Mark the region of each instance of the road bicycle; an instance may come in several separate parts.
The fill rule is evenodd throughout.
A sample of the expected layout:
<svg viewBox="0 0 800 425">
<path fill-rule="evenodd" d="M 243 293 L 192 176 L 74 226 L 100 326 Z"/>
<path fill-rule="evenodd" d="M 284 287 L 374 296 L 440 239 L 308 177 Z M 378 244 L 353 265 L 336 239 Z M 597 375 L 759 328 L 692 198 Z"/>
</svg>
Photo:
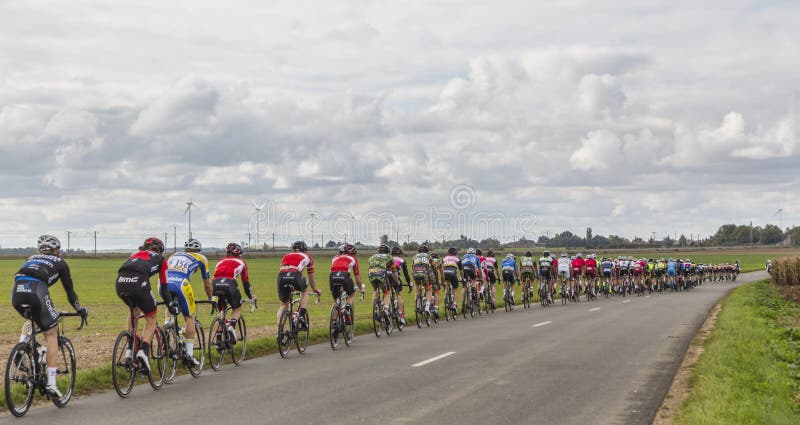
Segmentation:
<svg viewBox="0 0 800 425">
<path fill-rule="evenodd" d="M 462 303 L 461 312 L 465 320 L 468 315 L 473 318 L 474 318 L 476 314 L 479 307 L 476 303 L 478 298 L 477 294 L 477 290 L 474 286 L 476 282 L 466 280 L 462 283 L 466 286 L 462 297 Z"/>
<path fill-rule="evenodd" d="M 432 315 L 429 309 L 425 309 L 426 302 L 425 295 L 425 288 L 421 278 L 416 278 L 415 314 L 415 319 L 417 327 L 421 329 L 423 321 L 429 328 L 431 323 Z"/>
<path fill-rule="evenodd" d="M 219 310 L 216 316 L 212 321 L 209 327 L 207 350 L 207 354 L 209 362 L 213 370 L 220 371 L 226 353 L 228 353 L 233 363 L 238 367 L 246 357 L 247 343 L 247 328 L 244 316 L 241 316 L 236 322 L 236 326 L 233 330 L 233 337 L 230 331 L 230 320 L 226 317 L 230 309 L 225 303 L 218 302 L 214 304 Z M 249 299 L 243 299 L 242 304 L 251 303 L 250 311 L 252 314 L 257 308 L 257 301 Z"/>
<path fill-rule="evenodd" d="M 166 346 L 164 333 L 161 327 L 157 326 L 150 340 L 149 368 L 142 364 L 135 356 L 141 345 L 141 338 L 138 334 L 138 326 L 135 326 L 137 320 L 145 316 L 136 314 L 132 299 L 128 299 L 130 318 L 129 329 L 120 332 L 115 341 L 112 357 L 112 379 L 115 390 L 122 399 L 128 397 L 132 389 L 137 375 L 146 376 L 152 388 L 158 390 L 164 386 L 169 359 Z"/>
<path fill-rule="evenodd" d="M 532 290 L 530 280 L 527 278 L 523 286 L 523 295 L 522 300 L 524 309 L 529 309 L 531 306 Z"/>
<path fill-rule="evenodd" d="M 513 311 L 514 303 L 514 296 L 513 292 L 514 286 L 514 280 L 508 280 L 504 279 L 504 289 L 503 293 L 504 307 L 506 312 Z"/>
<path fill-rule="evenodd" d="M 182 314 L 174 315 L 168 311 L 168 319 L 163 328 L 168 360 L 168 366 L 165 381 L 167 383 L 172 383 L 177 373 L 178 365 L 184 365 L 193 377 L 198 377 L 201 373 L 205 364 L 205 335 L 202 324 L 197 318 L 196 313 L 194 316 L 195 328 L 194 347 L 190 356 L 186 349 L 186 344 L 185 325 L 181 326 L 179 321 Z M 196 304 L 206 303 L 211 304 L 211 301 L 195 301 Z M 197 360 L 198 364 L 195 364 L 191 359 Z M 166 305 L 162 301 L 157 305 Z"/>
<path fill-rule="evenodd" d="M 496 284 L 489 282 L 484 292 L 485 292 L 483 299 L 484 299 L 484 312 L 487 314 L 493 314 L 496 307 L 495 301 L 495 297 L 492 291 Z"/>
<path fill-rule="evenodd" d="M 373 308 L 372 312 L 373 324 L 373 328 L 375 335 L 379 338 L 382 332 L 385 332 L 387 336 L 391 334 L 393 327 L 391 310 L 395 309 L 392 305 L 385 309 L 383 308 L 382 297 L 379 291 L 378 296 L 373 298 Z"/>
<path fill-rule="evenodd" d="M 303 317 L 305 321 L 305 326 L 301 327 L 299 324 L 299 304 L 301 292 L 294 290 L 293 284 L 287 284 L 283 287 L 290 290 L 293 298 L 286 309 L 284 309 L 279 320 L 277 340 L 281 357 L 286 358 L 290 349 L 291 344 L 293 341 L 299 354 L 304 354 L 308 346 L 310 323 L 307 310 L 304 312 Z M 319 303 L 321 291 L 317 291 L 313 293 L 316 298 L 315 304 Z M 294 310 L 296 303 L 298 306 L 298 310 Z"/>
<path fill-rule="evenodd" d="M 32 403 L 34 394 L 37 389 L 41 395 L 46 396 L 59 408 L 66 406 L 72 396 L 75 382 L 76 370 L 76 364 L 75 351 L 71 342 L 64 334 L 63 317 L 81 317 L 81 323 L 77 330 L 81 330 L 87 322 L 86 316 L 77 313 L 59 312 L 57 336 L 58 345 L 56 386 L 61 394 L 61 398 L 56 398 L 46 392 L 47 382 L 46 347 L 39 344 L 36 340 L 36 334 L 41 333 L 34 324 L 30 305 L 22 304 L 23 317 L 29 321 L 29 326 L 32 331 L 27 342 L 19 342 L 12 349 L 7 361 L 5 372 L 4 387 L 6 404 L 10 412 L 17 417 L 21 417 L 26 414 Z"/>
<path fill-rule="evenodd" d="M 562 304 L 562 305 L 566 305 L 567 303 L 568 296 L 567 292 L 566 283 L 565 281 L 562 281 L 560 288 L 560 293 Z"/>
<path fill-rule="evenodd" d="M 341 282 L 334 282 L 333 285 L 337 288 L 340 295 L 331 308 L 329 327 L 329 338 L 332 350 L 336 350 L 339 344 L 339 340 L 343 337 L 346 346 L 350 346 L 352 342 L 354 334 L 354 306 L 346 302 L 346 294 L 343 289 L 345 283 Z M 364 294 L 363 289 L 359 295 L 363 301 Z"/>
<path fill-rule="evenodd" d="M 450 321 L 451 319 L 455 321 L 458 314 L 457 308 L 454 307 L 455 300 L 453 291 L 451 283 L 447 280 L 445 285 L 446 285 L 444 301 L 444 305 L 445 317 L 446 321 Z"/>
</svg>

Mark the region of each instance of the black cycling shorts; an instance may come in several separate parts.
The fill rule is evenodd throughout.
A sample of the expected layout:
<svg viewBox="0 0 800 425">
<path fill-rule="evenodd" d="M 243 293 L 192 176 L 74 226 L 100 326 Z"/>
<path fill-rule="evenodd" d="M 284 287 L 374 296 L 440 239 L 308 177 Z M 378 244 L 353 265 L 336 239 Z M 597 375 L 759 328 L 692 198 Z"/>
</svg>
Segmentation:
<svg viewBox="0 0 800 425">
<path fill-rule="evenodd" d="M 393 274 L 387 272 L 387 276 L 386 276 L 388 284 L 392 287 L 393 287 L 396 293 L 398 294 L 402 293 L 403 286 L 402 279 L 395 281 Z"/>
<path fill-rule="evenodd" d="M 279 273 L 277 279 L 278 294 L 281 302 L 286 303 L 291 301 L 291 294 L 293 290 L 300 292 L 305 291 L 308 285 L 301 272 L 297 271 L 292 271 L 290 272 L 283 272 Z"/>
<path fill-rule="evenodd" d="M 226 309 L 225 308 L 228 303 L 232 309 L 240 308 L 242 304 L 242 297 L 238 288 L 238 284 L 235 279 L 225 278 L 217 278 L 212 281 L 212 293 L 218 297 L 217 303 L 220 310 Z"/>
<path fill-rule="evenodd" d="M 330 290 L 334 299 L 340 298 L 342 289 L 344 288 L 345 293 L 349 296 L 354 294 L 355 290 L 353 281 L 349 272 L 331 272 L 329 281 L 330 285 Z"/>
<path fill-rule="evenodd" d="M 475 269 L 471 267 L 464 267 L 463 270 L 463 274 L 466 280 L 477 280 L 477 274 Z"/>
<path fill-rule="evenodd" d="M 502 275 L 504 283 L 505 282 L 514 283 L 515 279 L 514 272 L 510 270 L 503 270 Z"/>
<path fill-rule="evenodd" d="M 140 274 L 126 273 L 119 273 L 115 286 L 118 297 L 124 301 L 129 307 L 138 308 L 142 311 L 145 316 L 150 316 L 156 314 L 157 310 L 157 303 L 148 278 Z"/>
<path fill-rule="evenodd" d="M 493 271 L 488 271 L 488 279 L 490 284 L 495 284 L 497 281 L 497 276 L 495 272 Z"/>
<path fill-rule="evenodd" d="M 24 309 L 21 305 L 29 305 L 30 316 L 38 328 L 44 331 L 49 330 L 57 326 L 59 316 L 54 306 L 49 294 L 48 285 L 44 282 L 34 279 L 21 279 L 15 281 L 13 285 L 11 298 L 13 307 L 24 317 Z"/>
<path fill-rule="evenodd" d="M 457 274 L 458 273 L 452 272 L 454 273 L 449 273 L 445 272 L 444 275 L 444 281 L 450 283 L 452 289 L 454 289 L 458 288 L 459 284 L 459 280 Z"/>
</svg>

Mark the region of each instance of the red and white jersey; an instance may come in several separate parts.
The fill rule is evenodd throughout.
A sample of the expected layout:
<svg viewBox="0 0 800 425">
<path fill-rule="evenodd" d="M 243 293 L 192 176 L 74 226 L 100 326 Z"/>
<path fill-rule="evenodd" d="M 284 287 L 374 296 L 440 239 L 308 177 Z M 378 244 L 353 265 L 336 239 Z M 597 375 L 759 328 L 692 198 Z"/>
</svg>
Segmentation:
<svg viewBox="0 0 800 425">
<path fill-rule="evenodd" d="M 330 272 L 349 272 L 351 268 L 356 276 L 360 276 L 359 265 L 357 258 L 353 256 L 344 254 L 333 256 Z"/>
<path fill-rule="evenodd" d="M 583 258 L 577 258 L 573 260 L 571 260 L 572 268 L 574 271 L 578 271 L 583 269 L 585 263 Z"/>
<path fill-rule="evenodd" d="M 281 262 L 280 272 L 301 272 L 306 268 L 309 274 L 314 274 L 314 266 L 312 257 L 306 253 L 297 251 L 286 254 L 283 258 Z"/>
<path fill-rule="evenodd" d="M 241 275 L 242 282 L 249 282 L 249 279 L 246 261 L 239 257 L 229 256 L 222 259 L 216 264 L 213 279 L 224 278 L 235 279 Z"/>
<path fill-rule="evenodd" d="M 639 273 L 643 272 L 646 266 L 644 262 L 636 260 L 631 262 L 632 264 L 632 268 L 633 272 L 638 274 Z"/>
<path fill-rule="evenodd" d="M 585 266 L 587 270 L 595 270 L 597 267 L 597 263 L 596 259 L 591 258 L 585 260 Z"/>
</svg>

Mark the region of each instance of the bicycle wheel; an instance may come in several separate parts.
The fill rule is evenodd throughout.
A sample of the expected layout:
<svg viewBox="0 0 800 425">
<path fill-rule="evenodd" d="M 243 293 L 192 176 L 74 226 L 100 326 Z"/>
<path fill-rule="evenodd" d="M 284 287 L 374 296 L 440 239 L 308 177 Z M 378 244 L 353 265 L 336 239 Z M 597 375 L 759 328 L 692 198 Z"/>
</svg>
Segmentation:
<svg viewBox="0 0 800 425">
<path fill-rule="evenodd" d="M 188 365 L 189 372 L 194 377 L 198 377 L 204 368 L 205 362 L 205 334 L 202 325 L 199 321 L 195 320 L 195 336 L 193 339 L 194 345 L 192 353 L 186 353 L 192 355 L 194 359 L 197 359 L 199 364 L 196 366 L 190 363 Z"/>
<path fill-rule="evenodd" d="M 385 312 L 383 311 L 380 313 L 381 317 L 381 325 L 383 329 L 387 336 L 391 335 L 393 329 L 392 322 L 392 317 L 390 312 Z"/>
<path fill-rule="evenodd" d="M 236 329 L 234 330 L 236 335 L 237 341 L 231 348 L 231 356 L 234 364 L 238 366 L 246 359 L 247 341 L 247 337 L 246 322 L 244 317 L 240 317 L 236 323 Z"/>
<path fill-rule="evenodd" d="M 32 401 L 34 389 L 34 365 L 29 344 L 20 342 L 16 344 L 9 355 L 5 371 L 4 386 L 6 404 L 9 410 L 14 416 L 19 417 L 23 416 L 29 409 Z"/>
<path fill-rule="evenodd" d="M 310 328 L 310 323 L 308 313 L 306 310 L 303 314 L 305 320 L 306 326 L 304 330 L 296 329 L 296 336 L 295 340 L 298 353 L 302 354 L 306 351 L 308 344 Z"/>
<path fill-rule="evenodd" d="M 171 384 L 177 372 L 178 364 L 180 356 L 180 349 L 177 331 L 174 323 L 171 323 L 163 328 L 164 339 L 164 343 L 166 354 L 166 360 L 167 366 L 165 376 L 165 381 L 167 384 Z"/>
<path fill-rule="evenodd" d="M 225 350 L 226 352 L 225 345 L 228 339 L 225 327 L 219 317 L 215 317 L 210 324 L 208 337 L 207 350 L 207 354 L 209 362 L 213 370 L 217 371 L 220 370 L 224 358 Z"/>
<path fill-rule="evenodd" d="M 462 298 L 461 308 L 464 319 L 466 319 L 468 314 L 468 310 L 470 309 L 469 303 L 470 303 L 471 298 L 469 294 L 470 291 L 469 288 L 466 288 L 463 293 Z"/>
<path fill-rule="evenodd" d="M 451 309 L 452 299 L 452 295 L 450 291 L 448 290 L 445 295 L 444 304 L 443 308 L 445 313 L 445 318 L 448 323 L 450 321 L 450 317 L 452 313 Z"/>
<path fill-rule="evenodd" d="M 343 319 L 343 324 L 342 328 L 344 332 L 344 338 L 346 346 L 350 346 L 352 343 L 354 335 L 354 328 L 355 318 L 354 305 L 349 305 L 349 315 Z"/>
<path fill-rule="evenodd" d="M 162 388 L 165 382 L 167 367 L 169 360 L 167 353 L 167 349 L 165 341 L 164 331 L 160 328 L 157 327 L 150 341 L 150 372 L 148 375 L 148 380 L 152 388 L 157 390 Z"/>
<path fill-rule="evenodd" d="M 422 325 L 422 321 L 420 317 L 422 314 L 422 310 L 421 312 L 422 307 L 421 302 L 422 304 L 421 298 L 418 294 L 415 300 L 415 318 L 416 324 L 419 329 Z"/>
<path fill-rule="evenodd" d="M 121 398 L 126 398 L 130 393 L 132 389 L 136 375 L 136 371 L 134 370 L 132 361 L 133 357 L 133 339 L 131 335 L 128 331 L 122 331 L 116 339 L 112 356 L 112 379 L 115 390 Z"/>
<path fill-rule="evenodd" d="M 334 304 L 331 309 L 329 323 L 329 339 L 331 347 L 334 351 L 338 348 L 339 340 L 340 318 L 338 312 L 338 304 Z"/>
<path fill-rule="evenodd" d="M 70 340 L 66 337 L 62 336 L 58 338 L 57 374 L 56 385 L 62 395 L 61 399 L 52 399 L 54 405 L 60 408 L 65 406 L 71 398 L 74 388 L 76 373 L 76 362 L 74 349 Z"/>
<path fill-rule="evenodd" d="M 382 324 L 382 306 L 380 300 L 376 298 L 373 303 L 373 310 L 372 315 L 373 329 L 376 337 L 379 338 L 381 334 Z"/>
</svg>

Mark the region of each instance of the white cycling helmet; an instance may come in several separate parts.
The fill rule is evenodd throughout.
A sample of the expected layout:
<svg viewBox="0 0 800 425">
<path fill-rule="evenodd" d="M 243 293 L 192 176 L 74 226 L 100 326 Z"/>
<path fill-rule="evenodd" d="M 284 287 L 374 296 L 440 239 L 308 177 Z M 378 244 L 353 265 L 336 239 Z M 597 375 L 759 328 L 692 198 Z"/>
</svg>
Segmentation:
<svg viewBox="0 0 800 425">
<path fill-rule="evenodd" d="M 190 239 L 189 239 L 184 243 L 184 247 L 187 252 L 201 252 L 202 250 L 202 245 L 200 241 L 196 239 L 192 238 Z"/>
<path fill-rule="evenodd" d="M 514 254 L 510 253 L 506 255 L 506 258 L 513 259 L 515 258 Z"/>
<path fill-rule="evenodd" d="M 582 258 L 582 254 L 581 253 L 577 253 L 576 256 L 578 258 Z"/>
<path fill-rule="evenodd" d="M 568 253 L 563 253 L 562 252 L 561 257 L 564 258 L 568 257 L 567 254 Z"/>
<path fill-rule="evenodd" d="M 39 252 L 46 253 L 52 252 L 56 250 L 60 249 L 61 245 L 59 239 L 54 236 L 50 235 L 41 235 L 37 241 L 37 248 Z"/>
<path fill-rule="evenodd" d="M 468 254 L 474 254 L 472 255 L 476 254 L 476 250 L 477 249 L 469 247 L 471 248 L 468 248 L 467 253 Z"/>
</svg>

